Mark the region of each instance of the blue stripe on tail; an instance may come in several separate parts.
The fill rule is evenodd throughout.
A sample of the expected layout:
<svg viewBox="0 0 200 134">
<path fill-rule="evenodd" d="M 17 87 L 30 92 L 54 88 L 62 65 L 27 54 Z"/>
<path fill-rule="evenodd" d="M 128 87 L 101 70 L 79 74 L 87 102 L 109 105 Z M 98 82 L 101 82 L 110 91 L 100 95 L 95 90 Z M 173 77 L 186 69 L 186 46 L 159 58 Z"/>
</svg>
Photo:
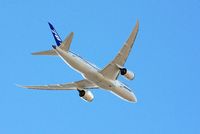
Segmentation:
<svg viewBox="0 0 200 134">
<path fill-rule="evenodd" d="M 49 25 L 54 38 L 56 42 L 57 46 L 60 46 L 62 42 L 61 38 L 60 37 L 53 26 L 49 21 L 48 23 Z"/>
</svg>

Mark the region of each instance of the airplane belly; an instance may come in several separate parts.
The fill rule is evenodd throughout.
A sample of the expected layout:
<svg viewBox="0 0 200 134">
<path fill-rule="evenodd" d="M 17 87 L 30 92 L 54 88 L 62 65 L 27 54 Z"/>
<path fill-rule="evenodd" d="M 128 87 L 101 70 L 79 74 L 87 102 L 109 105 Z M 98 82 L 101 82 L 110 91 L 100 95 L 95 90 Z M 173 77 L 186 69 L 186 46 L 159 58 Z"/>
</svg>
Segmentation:
<svg viewBox="0 0 200 134">
<path fill-rule="evenodd" d="M 126 89 L 122 88 L 115 84 L 116 83 L 111 80 L 105 78 L 102 74 L 98 73 L 97 72 L 94 76 L 94 74 L 90 76 L 91 75 L 84 75 L 86 78 L 94 83 L 98 86 L 102 88 L 103 89 L 109 90 L 110 91 L 114 94 L 122 99 L 133 102 L 136 102 L 137 100 L 133 92 L 130 91 Z"/>
<path fill-rule="evenodd" d="M 117 86 L 112 80 L 105 78 L 102 74 L 98 72 L 98 70 L 94 68 L 87 62 L 83 60 L 79 57 L 69 52 L 66 52 L 62 50 L 59 48 L 58 49 L 57 47 L 56 52 L 65 62 L 67 64 L 73 69 L 79 72 L 87 79 L 91 81 L 97 85 L 98 86 L 104 89 L 112 91 L 115 94 L 121 98 L 122 98 L 129 101 L 135 102 L 136 100 L 136 98 L 133 93 L 123 88 Z"/>
<path fill-rule="evenodd" d="M 112 82 L 108 79 L 103 76 L 102 74 L 97 71 L 95 72 L 93 72 L 89 74 L 84 74 L 84 77 L 89 80 L 96 84 L 98 86 L 102 88 L 102 89 L 111 90 L 113 90 L 111 89 L 115 87 L 114 86 Z"/>
<path fill-rule="evenodd" d="M 81 73 L 83 74 L 88 73 L 92 73 L 90 72 L 97 71 L 88 64 L 80 58 L 76 56 L 69 52 L 66 52 L 62 50 L 59 48 L 57 48 L 56 51 L 58 54 L 63 60 L 66 64 L 76 71 Z"/>
<path fill-rule="evenodd" d="M 122 88 L 117 87 L 112 90 L 111 91 L 111 92 L 122 99 L 133 102 L 137 102 L 137 99 L 133 92 L 131 92 L 127 90 Z"/>
</svg>

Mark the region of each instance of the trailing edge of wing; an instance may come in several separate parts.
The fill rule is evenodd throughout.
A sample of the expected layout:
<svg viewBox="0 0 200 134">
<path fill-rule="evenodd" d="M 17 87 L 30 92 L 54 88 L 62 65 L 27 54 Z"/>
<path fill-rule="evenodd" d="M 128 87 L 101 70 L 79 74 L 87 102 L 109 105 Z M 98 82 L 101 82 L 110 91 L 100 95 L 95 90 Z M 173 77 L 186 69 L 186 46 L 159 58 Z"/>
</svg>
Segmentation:
<svg viewBox="0 0 200 134">
<path fill-rule="evenodd" d="M 106 66 L 105 67 L 101 72 L 104 76 L 109 78 L 112 79 L 117 79 L 117 78 L 119 74 L 119 67 L 118 69 L 117 65 L 120 66 L 124 66 L 125 63 L 127 59 L 133 45 L 137 35 L 139 27 L 139 22 L 137 21 L 135 26 L 130 35 L 128 39 L 125 43 L 123 47 L 120 50 L 115 58 Z"/>
<path fill-rule="evenodd" d="M 80 81 L 74 82 L 61 84 L 57 84 L 43 85 L 32 86 L 28 86 L 16 85 L 19 87 L 31 89 L 46 90 L 75 90 L 79 88 L 89 89 L 94 88 L 98 88 L 98 86 L 97 86 L 93 83 L 85 79 Z"/>
<path fill-rule="evenodd" d="M 45 85 L 31 86 L 27 86 L 17 85 L 18 87 L 31 89 L 46 90 L 72 90 L 76 89 L 74 85 L 72 84 L 74 83 L 70 83 L 67 85 L 63 84 L 59 84 Z"/>
</svg>

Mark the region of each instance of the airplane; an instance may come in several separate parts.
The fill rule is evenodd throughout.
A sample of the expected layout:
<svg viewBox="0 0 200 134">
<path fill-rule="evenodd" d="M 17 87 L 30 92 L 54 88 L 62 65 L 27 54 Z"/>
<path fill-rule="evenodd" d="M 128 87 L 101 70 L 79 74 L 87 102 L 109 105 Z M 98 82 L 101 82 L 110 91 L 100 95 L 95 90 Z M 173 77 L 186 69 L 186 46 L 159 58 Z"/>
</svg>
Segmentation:
<svg viewBox="0 0 200 134">
<path fill-rule="evenodd" d="M 62 41 L 56 30 L 50 22 L 48 22 L 50 28 L 56 43 L 56 45 L 52 45 L 53 49 L 45 51 L 37 52 L 31 54 L 34 55 L 41 55 L 58 56 L 70 67 L 76 71 L 81 74 L 84 79 L 79 81 L 67 83 L 59 84 L 42 85 L 34 86 L 25 86 L 17 85 L 23 88 L 33 89 L 46 90 L 77 90 L 81 98 L 86 101 L 90 102 L 94 99 L 94 95 L 92 94 L 91 89 L 98 89 L 100 88 L 113 93 L 117 96 L 129 102 L 136 103 L 137 99 L 135 95 L 130 88 L 118 80 L 117 80 L 119 75 L 123 76 L 129 80 L 133 80 L 135 76 L 134 73 L 125 68 L 124 65 L 130 52 L 136 38 L 138 31 L 139 26 L 139 22 L 137 20 L 136 24 L 129 37 L 114 59 L 102 69 L 100 69 L 95 65 L 91 63 L 69 50 L 72 40 L 74 33 L 72 32 L 68 35 L 64 41 Z"/>
</svg>

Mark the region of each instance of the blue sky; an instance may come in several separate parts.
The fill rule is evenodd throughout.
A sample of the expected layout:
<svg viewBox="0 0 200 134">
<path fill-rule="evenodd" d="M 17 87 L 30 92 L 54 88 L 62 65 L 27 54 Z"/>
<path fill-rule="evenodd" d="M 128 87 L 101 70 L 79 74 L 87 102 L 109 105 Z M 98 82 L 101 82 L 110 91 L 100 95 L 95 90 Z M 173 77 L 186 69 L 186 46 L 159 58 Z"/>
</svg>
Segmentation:
<svg viewBox="0 0 200 134">
<path fill-rule="evenodd" d="M 199 99 L 200 89 L 199 81 L 200 71 L 199 72 L 200 64 L 199 60 L 200 56 L 200 42 L 199 38 L 200 24 L 199 14 L 200 10 L 200 2 L 197 0 L 171 0 L 167 1 L 149 0 L 137 0 L 111 1 L 103 0 L 99 1 L 63 0 L 36 0 L 32 1 L 18 0 L 0 0 L 0 29 L 1 47 L 0 58 L 1 62 L 0 69 L 1 78 L 0 99 L 0 133 L 5 134 L 23 134 L 27 133 L 32 134 L 51 134 L 55 133 L 60 134 L 72 133 L 79 134 L 93 133 L 98 134 L 106 133 L 123 134 L 147 134 L 151 133 L 156 134 L 171 134 L 179 133 L 183 134 L 194 133 L 200 133 L 200 115 Z M 81 56 L 100 67 L 104 67 L 117 53 L 129 35 L 136 22 L 137 18 L 140 23 L 140 27 L 138 35 L 132 51 L 125 66 L 136 74 L 136 79 L 133 81 L 128 81 L 121 77 L 119 79 L 131 87 L 135 93 L 138 99 L 138 103 L 134 104 L 125 102 L 108 92 L 101 90 L 94 90 L 95 100 L 91 103 L 86 103 L 79 98 L 77 91 L 37 91 L 18 88 L 14 84 L 39 84 L 60 83 L 74 81 L 82 79 L 80 75 L 72 70 L 58 57 L 49 57 L 31 56 L 31 52 L 50 49 L 51 45 L 55 43 L 47 24 L 48 21 L 52 22 L 62 38 L 65 38 L 69 32 L 74 31 L 75 35 L 70 49 Z"/>
</svg>

